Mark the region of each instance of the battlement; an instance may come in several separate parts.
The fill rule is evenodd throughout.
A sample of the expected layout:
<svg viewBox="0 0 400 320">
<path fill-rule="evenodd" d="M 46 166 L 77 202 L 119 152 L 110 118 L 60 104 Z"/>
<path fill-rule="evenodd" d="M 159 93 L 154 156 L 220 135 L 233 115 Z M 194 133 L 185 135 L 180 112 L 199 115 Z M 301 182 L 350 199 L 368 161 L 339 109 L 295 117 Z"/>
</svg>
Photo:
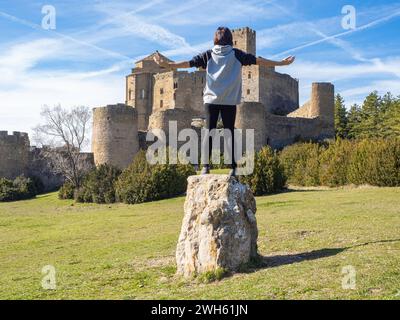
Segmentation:
<svg viewBox="0 0 400 320">
<path fill-rule="evenodd" d="M 17 144 L 28 145 L 29 147 L 29 139 L 28 134 L 24 132 L 20 132 L 16 131 L 12 132 L 12 134 L 8 134 L 8 131 L 0 131 L 0 142 L 6 143 L 9 144 Z"/>
<path fill-rule="evenodd" d="M 255 36 L 256 35 L 256 31 L 248 27 L 245 27 L 241 28 L 233 29 L 232 32 L 234 34 L 250 34 Z"/>
<path fill-rule="evenodd" d="M 235 47 L 246 52 L 251 54 L 256 55 L 256 31 L 255 31 L 248 27 L 243 27 L 245 28 L 234 29 L 232 30 L 233 42 L 234 47 Z"/>
</svg>

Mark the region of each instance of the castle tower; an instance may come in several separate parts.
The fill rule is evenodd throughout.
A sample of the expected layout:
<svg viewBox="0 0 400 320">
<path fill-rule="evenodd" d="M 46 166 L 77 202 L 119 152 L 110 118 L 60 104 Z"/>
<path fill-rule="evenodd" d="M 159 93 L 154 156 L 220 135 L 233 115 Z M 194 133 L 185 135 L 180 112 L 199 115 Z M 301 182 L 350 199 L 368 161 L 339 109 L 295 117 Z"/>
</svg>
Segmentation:
<svg viewBox="0 0 400 320">
<path fill-rule="evenodd" d="M 266 131 L 266 112 L 265 108 L 263 104 L 258 102 L 244 102 L 238 106 L 235 127 L 243 130 L 242 141 L 242 152 L 244 152 L 246 147 L 245 139 L 247 134 L 245 131 L 247 129 L 254 129 L 254 143 L 255 151 L 259 151 L 266 143 L 265 139 Z"/>
<path fill-rule="evenodd" d="M 93 122 L 92 145 L 92 151 L 94 154 L 95 165 L 106 163 L 122 169 L 126 168 L 131 163 L 133 158 L 139 150 L 138 129 L 138 118 L 136 109 L 124 104 L 117 104 L 93 109 Z"/>
<path fill-rule="evenodd" d="M 136 108 L 138 115 L 138 130 L 143 131 L 147 130 L 149 118 L 152 112 L 153 100 L 154 75 L 160 73 L 170 71 L 162 68 L 154 61 L 154 56 L 159 56 L 170 62 L 173 61 L 157 52 L 156 52 L 143 59 L 136 62 L 135 67 L 132 71 L 132 73 L 126 77 L 126 105 Z"/>
<path fill-rule="evenodd" d="M 251 54 L 256 55 L 256 32 L 248 27 L 244 27 L 246 28 L 232 29 L 233 41 L 234 47 L 244 51 Z"/>
<path fill-rule="evenodd" d="M 10 136 L 7 131 L 0 131 L 0 178 L 3 177 L 10 179 L 13 179 L 20 175 L 27 175 L 28 171 L 29 161 L 29 153 L 30 143 L 29 138 L 27 133 L 15 132 Z"/>
<path fill-rule="evenodd" d="M 334 135 L 334 85 L 330 83 L 313 83 L 312 86 L 311 100 L 309 108 L 309 117 L 314 118 L 318 117 L 320 119 L 322 126 L 322 134 L 327 137 L 333 137 Z"/>
<path fill-rule="evenodd" d="M 329 83 L 313 83 L 312 86 L 311 100 L 310 111 L 310 118 L 316 117 L 320 117 L 329 122 L 333 121 L 334 117 L 334 88 L 333 84 Z"/>
</svg>

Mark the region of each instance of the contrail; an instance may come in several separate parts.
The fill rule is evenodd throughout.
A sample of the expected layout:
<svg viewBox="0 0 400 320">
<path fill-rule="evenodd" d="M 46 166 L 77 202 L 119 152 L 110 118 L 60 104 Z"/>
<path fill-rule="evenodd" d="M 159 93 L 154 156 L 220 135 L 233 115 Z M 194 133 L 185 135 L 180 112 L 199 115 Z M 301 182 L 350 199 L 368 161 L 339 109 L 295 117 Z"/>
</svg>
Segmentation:
<svg viewBox="0 0 400 320">
<path fill-rule="evenodd" d="M 58 32 L 53 30 L 44 30 L 41 25 L 35 24 L 23 19 L 14 16 L 1 11 L 0 12 L 0 16 L 6 19 L 26 26 L 39 31 L 45 31 L 50 32 L 56 35 L 61 38 L 65 39 L 83 46 L 85 46 L 103 53 L 110 56 L 123 60 L 130 61 L 134 61 L 133 59 L 125 55 L 109 50 L 100 47 L 77 39 L 67 35 Z"/>
<path fill-rule="evenodd" d="M 320 39 L 294 48 L 275 54 L 273 57 L 277 57 L 283 55 L 285 55 L 294 51 L 298 51 L 298 50 L 316 45 L 327 41 L 331 40 L 357 32 L 373 27 L 383 22 L 390 20 L 395 17 L 400 16 L 400 11 L 398 11 L 388 16 L 378 19 L 355 29 L 340 33 Z"/>
</svg>

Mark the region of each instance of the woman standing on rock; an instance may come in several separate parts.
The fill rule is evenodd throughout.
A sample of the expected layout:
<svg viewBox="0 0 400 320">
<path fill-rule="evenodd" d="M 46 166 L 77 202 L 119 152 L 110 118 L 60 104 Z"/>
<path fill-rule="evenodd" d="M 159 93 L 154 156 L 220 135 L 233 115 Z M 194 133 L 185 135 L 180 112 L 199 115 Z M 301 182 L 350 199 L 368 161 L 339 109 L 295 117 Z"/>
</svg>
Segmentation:
<svg viewBox="0 0 400 320">
<path fill-rule="evenodd" d="M 194 67 L 206 69 L 206 85 L 203 97 L 206 115 L 206 129 L 211 130 L 216 129 L 219 116 L 220 114 L 225 129 L 229 130 L 231 134 L 228 145 L 230 149 L 232 164 L 231 176 L 236 176 L 236 163 L 234 155 L 234 127 L 236 116 L 236 106 L 241 103 L 242 89 L 242 66 L 255 65 L 255 64 L 267 67 L 282 66 L 288 65 L 294 62 L 295 57 L 290 56 L 281 61 L 273 61 L 247 53 L 233 47 L 233 37 L 229 28 L 225 27 L 219 27 L 216 31 L 214 37 L 214 48 L 194 57 L 191 61 L 177 62 L 169 62 L 165 60 L 159 55 L 154 56 L 154 61 L 162 67 L 171 69 L 192 68 Z M 210 136 L 208 141 L 202 143 L 209 143 L 208 154 L 204 158 L 209 159 L 212 152 L 212 137 Z M 211 171 L 207 160 L 207 164 L 203 164 L 202 174 L 207 174 Z"/>
</svg>

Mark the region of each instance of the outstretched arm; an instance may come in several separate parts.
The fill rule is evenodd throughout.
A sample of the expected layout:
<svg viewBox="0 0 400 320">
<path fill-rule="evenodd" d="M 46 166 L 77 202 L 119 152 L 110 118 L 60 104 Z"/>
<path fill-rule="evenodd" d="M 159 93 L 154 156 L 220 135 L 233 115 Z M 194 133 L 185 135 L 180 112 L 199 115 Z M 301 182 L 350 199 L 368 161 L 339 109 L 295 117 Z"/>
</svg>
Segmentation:
<svg viewBox="0 0 400 320">
<path fill-rule="evenodd" d="M 190 68 L 190 63 L 189 61 L 175 62 L 169 62 L 157 55 L 155 57 L 154 55 L 154 60 L 160 67 L 169 69 L 173 69 Z"/>
<path fill-rule="evenodd" d="M 280 61 L 276 61 L 270 60 L 260 57 L 257 58 L 257 65 L 265 66 L 265 67 L 284 66 L 292 64 L 295 60 L 295 58 L 294 56 L 290 56 Z"/>
</svg>

